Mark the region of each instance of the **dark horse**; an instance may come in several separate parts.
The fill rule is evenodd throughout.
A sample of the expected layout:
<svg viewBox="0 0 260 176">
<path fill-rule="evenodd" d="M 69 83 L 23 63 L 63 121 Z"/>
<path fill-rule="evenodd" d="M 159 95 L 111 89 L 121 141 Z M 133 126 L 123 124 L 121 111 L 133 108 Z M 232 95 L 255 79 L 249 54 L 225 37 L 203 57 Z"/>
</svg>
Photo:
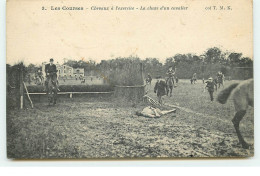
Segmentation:
<svg viewBox="0 0 260 176">
<path fill-rule="evenodd" d="M 218 78 L 217 77 L 213 79 L 213 81 L 215 84 L 215 89 L 217 92 L 218 86 Z"/>
<path fill-rule="evenodd" d="M 169 77 L 171 78 L 169 78 L 166 80 L 167 88 L 167 97 L 169 94 L 170 91 L 170 98 L 172 96 L 172 92 L 174 84 L 174 82 L 173 78 Z"/>
<path fill-rule="evenodd" d="M 224 89 L 224 75 L 222 74 L 223 75 L 218 75 L 217 78 L 217 80 L 218 87 L 219 89 L 221 84 Z"/>
<path fill-rule="evenodd" d="M 54 79 L 53 81 L 52 76 L 50 76 L 49 80 L 48 78 L 47 87 L 47 93 L 49 104 L 50 106 L 52 102 L 53 106 L 54 105 L 56 104 L 57 96 L 57 83 L 54 83 Z"/>
<path fill-rule="evenodd" d="M 240 122 L 246 113 L 248 106 L 254 107 L 253 92 L 254 92 L 253 83 L 253 79 L 249 79 L 244 81 L 240 83 L 235 83 L 224 89 L 220 92 L 217 98 L 217 99 L 221 104 L 225 104 L 231 93 L 232 95 L 236 113 L 232 121 L 238 137 L 239 141 L 243 148 L 247 149 L 250 147 L 249 146 L 245 141 L 240 132 L 239 127 Z"/>
</svg>

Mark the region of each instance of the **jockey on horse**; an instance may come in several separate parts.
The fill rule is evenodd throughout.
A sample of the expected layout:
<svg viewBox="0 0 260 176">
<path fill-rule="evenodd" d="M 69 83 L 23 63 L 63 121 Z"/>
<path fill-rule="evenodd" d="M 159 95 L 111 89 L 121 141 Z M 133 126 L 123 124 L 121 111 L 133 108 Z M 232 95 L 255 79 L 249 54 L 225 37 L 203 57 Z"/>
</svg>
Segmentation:
<svg viewBox="0 0 260 176">
<path fill-rule="evenodd" d="M 191 84 L 195 84 L 197 80 L 197 76 L 195 72 L 192 76 L 191 80 Z"/>
<path fill-rule="evenodd" d="M 219 84 L 218 88 L 220 88 L 221 83 L 224 88 L 224 75 L 220 70 L 217 74 L 218 82 L 218 86 Z"/>
<path fill-rule="evenodd" d="M 146 80 L 146 83 L 151 85 L 152 78 L 150 74 L 148 73 Z"/>
<path fill-rule="evenodd" d="M 37 73 L 36 71 L 36 83 L 39 84 L 43 85 L 43 79 L 44 81 L 43 75 L 41 71 L 41 69 L 38 69 Z"/>
<path fill-rule="evenodd" d="M 169 68 L 166 73 L 168 76 L 168 77 L 166 81 L 167 84 L 169 80 L 172 79 L 173 84 L 174 82 L 174 80 L 175 72 L 172 67 L 173 66 L 169 66 Z"/>
<path fill-rule="evenodd" d="M 57 72 L 56 65 L 52 63 L 55 61 L 51 58 L 50 61 L 50 63 L 46 65 L 45 66 L 46 80 L 45 82 L 46 92 L 48 92 L 48 84 L 50 80 L 50 78 L 52 82 L 55 87 L 59 92 L 60 90 L 59 91 L 58 87 Z"/>
</svg>

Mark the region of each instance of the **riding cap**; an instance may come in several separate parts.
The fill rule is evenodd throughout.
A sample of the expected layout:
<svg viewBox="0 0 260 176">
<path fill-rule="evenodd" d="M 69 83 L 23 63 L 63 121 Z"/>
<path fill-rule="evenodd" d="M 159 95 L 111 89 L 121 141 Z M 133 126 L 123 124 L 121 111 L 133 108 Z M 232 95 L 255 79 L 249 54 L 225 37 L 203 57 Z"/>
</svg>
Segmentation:
<svg viewBox="0 0 260 176">
<path fill-rule="evenodd" d="M 52 58 L 51 57 L 50 62 L 53 62 L 55 60 Z"/>
</svg>

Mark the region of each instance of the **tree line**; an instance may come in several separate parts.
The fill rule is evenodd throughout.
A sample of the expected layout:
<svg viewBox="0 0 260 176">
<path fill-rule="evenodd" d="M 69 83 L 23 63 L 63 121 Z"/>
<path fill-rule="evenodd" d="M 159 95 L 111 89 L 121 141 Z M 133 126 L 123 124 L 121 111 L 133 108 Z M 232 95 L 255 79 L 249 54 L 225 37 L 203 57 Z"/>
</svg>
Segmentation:
<svg viewBox="0 0 260 176">
<path fill-rule="evenodd" d="M 171 57 L 165 59 L 165 63 L 161 63 L 158 58 L 147 58 L 143 60 L 137 57 L 131 57 L 123 58 L 119 57 L 115 59 L 105 60 L 101 60 L 100 64 L 92 60 L 84 61 L 86 60 L 67 60 L 64 64 L 70 66 L 74 68 L 84 68 L 86 75 L 98 76 L 106 78 L 113 76 L 112 73 L 115 73 L 115 70 L 121 69 L 123 71 L 125 63 L 129 63 L 132 62 L 137 63 L 141 63 L 143 67 L 144 76 L 146 77 L 148 73 L 154 78 L 157 76 L 165 77 L 167 69 L 171 66 L 176 70 L 176 76 L 180 79 L 190 79 L 194 73 L 198 73 L 197 74 L 198 79 L 213 77 L 220 71 L 224 74 L 226 78 L 237 79 L 241 80 L 251 78 L 253 77 L 253 61 L 251 58 L 245 57 L 240 53 L 224 51 L 217 47 L 213 47 L 208 49 L 201 55 L 191 54 L 192 53 L 184 54 L 177 54 Z M 33 64 L 31 64 L 25 68 L 27 73 L 33 72 L 40 68 Z"/>
</svg>

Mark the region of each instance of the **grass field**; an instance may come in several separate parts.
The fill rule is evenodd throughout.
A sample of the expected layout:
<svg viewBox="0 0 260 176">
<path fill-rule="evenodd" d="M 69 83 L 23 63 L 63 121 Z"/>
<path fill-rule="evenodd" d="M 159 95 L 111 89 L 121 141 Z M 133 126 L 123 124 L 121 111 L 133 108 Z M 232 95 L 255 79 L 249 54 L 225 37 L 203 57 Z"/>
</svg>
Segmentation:
<svg viewBox="0 0 260 176">
<path fill-rule="evenodd" d="M 237 157 L 252 156 L 254 152 L 253 147 L 253 126 L 254 122 L 253 115 L 253 108 L 250 107 L 246 115 L 241 122 L 240 128 L 245 140 L 252 144 L 251 148 L 247 150 L 241 148 L 231 121 L 234 114 L 234 109 L 231 98 L 225 105 L 220 104 L 216 101 L 210 102 L 208 92 L 202 93 L 204 85 L 200 82 L 192 86 L 188 80 L 180 80 L 178 86 L 173 91 L 173 97 L 164 97 L 164 102 L 170 104 L 179 106 L 176 114 L 169 114 L 155 119 L 138 116 L 134 116 L 135 111 L 139 111 L 146 106 L 144 103 L 136 104 L 127 103 L 108 97 L 103 98 L 91 97 L 60 98 L 56 107 L 48 107 L 45 101 L 35 103 L 35 109 L 28 108 L 24 110 L 13 110 L 7 111 L 7 146 L 9 158 L 123 158 L 144 158 L 151 157 L 155 158 L 174 157 L 226 157 L 230 156 Z M 153 93 L 154 81 L 153 81 L 148 94 L 155 99 L 156 95 Z M 232 84 L 232 81 L 227 81 L 226 85 Z M 218 92 L 214 92 L 215 97 Z"/>
</svg>

